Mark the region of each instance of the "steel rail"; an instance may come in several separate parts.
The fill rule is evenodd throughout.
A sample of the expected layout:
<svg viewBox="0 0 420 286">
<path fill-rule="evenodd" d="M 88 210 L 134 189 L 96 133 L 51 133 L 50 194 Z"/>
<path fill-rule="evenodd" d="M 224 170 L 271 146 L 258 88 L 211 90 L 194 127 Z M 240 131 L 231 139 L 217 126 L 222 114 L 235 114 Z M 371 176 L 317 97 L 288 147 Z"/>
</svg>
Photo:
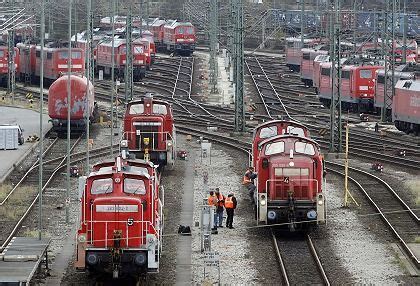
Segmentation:
<svg viewBox="0 0 420 286">
<path fill-rule="evenodd" d="M 331 285 L 327 276 L 324 268 L 318 255 L 315 247 L 311 238 L 309 234 L 306 235 L 307 242 L 308 244 L 313 257 L 316 263 L 321 276 L 323 281 L 325 285 L 329 286 Z"/>
</svg>

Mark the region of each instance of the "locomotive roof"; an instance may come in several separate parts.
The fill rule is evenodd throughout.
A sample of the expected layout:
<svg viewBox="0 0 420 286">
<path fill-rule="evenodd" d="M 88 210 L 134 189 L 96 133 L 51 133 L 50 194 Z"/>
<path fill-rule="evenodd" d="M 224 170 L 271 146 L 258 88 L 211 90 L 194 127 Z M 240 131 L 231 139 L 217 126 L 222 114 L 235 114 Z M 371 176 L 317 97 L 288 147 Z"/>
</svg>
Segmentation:
<svg viewBox="0 0 420 286">
<path fill-rule="evenodd" d="M 412 91 L 416 91 L 416 92 L 420 91 L 420 80 L 398 80 L 395 87 L 399 89 L 404 89 Z"/>
<path fill-rule="evenodd" d="M 115 37 L 114 38 L 114 47 L 118 47 L 126 43 L 126 39 L 124 38 L 120 38 L 117 36 Z M 108 46 L 111 47 L 112 45 L 112 37 L 104 37 L 101 42 L 100 45 Z"/>
<path fill-rule="evenodd" d="M 170 20 L 165 24 L 165 28 L 175 28 L 179 26 L 188 26 L 193 27 L 193 25 L 189 22 L 179 22 L 176 20 Z"/>
<path fill-rule="evenodd" d="M 312 139 L 305 137 L 298 136 L 289 134 L 282 134 L 284 135 L 279 135 L 272 137 L 266 139 L 259 143 L 259 146 L 262 146 L 268 143 L 273 142 L 274 142 L 280 139 L 284 139 L 291 138 L 296 140 L 297 141 L 306 141 L 312 143 L 317 146 L 319 147 L 319 144 L 315 141 Z"/>
<path fill-rule="evenodd" d="M 394 77 L 402 79 L 411 79 L 415 77 L 416 75 L 420 73 L 420 65 L 416 64 L 405 64 L 397 66 L 394 70 Z M 385 71 L 386 70 L 382 69 L 377 71 L 378 75 L 384 76 L 385 72 Z M 392 75 L 392 71 L 390 70 L 389 69 L 387 73 L 389 77 L 390 76 Z"/>
<path fill-rule="evenodd" d="M 158 27 L 166 24 L 166 20 L 161 19 L 157 18 L 152 22 L 151 26 L 156 27 Z"/>
<path fill-rule="evenodd" d="M 157 103 L 167 105 L 169 106 L 170 105 L 167 101 L 151 98 L 152 103 Z M 132 105 L 136 104 L 143 103 L 145 102 L 144 98 L 140 98 L 142 99 L 133 100 L 128 103 L 128 105 Z"/>
<path fill-rule="evenodd" d="M 271 120 L 263 123 L 254 128 L 254 138 L 255 136 L 255 132 L 256 134 L 257 130 L 264 128 L 264 127 L 274 125 L 283 123 L 288 124 L 290 124 L 291 122 L 292 125 L 300 127 L 307 130 L 309 129 L 304 125 L 298 122 L 294 121 L 277 119 L 275 120 Z"/>
<path fill-rule="evenodd" d="M 92 177 L 107 175 L 109 175 L 109 176 L 114 174 L 117 173 L 117 171 L 110 166 L 109 166 L 101 168 L 97 171 L 94 171 L 89 174 L 89 178 Z M 120 173 L 139 176 L 144 177 L 148 179 L 149 179 L 152 177 L 148 174 L 150 173 L 143 173 L 138 172 L 138 169 L 134 170 L 134 168 L 130 168 L 133 166 L 128 165 L 130 166 L 125 166 L 125 168 L 122 168 L 121 172 L 118 172 L 119 173 Z"/>
<path fill-rule="evenodd" d="M 152 162 L 143 160 L 144 159 L 129 159 L 124 161 L 128 163 L 129 166 L 131 162 L 132 163 L 135 163 L 148 165 L 148 166 L 153 168 L 155 166 Z M 94 167 L 96 166 L 108 164 L 115 164 L 115 160 L 107 160 L 109 161 L 104 161 L 100 163 L 95 164 Z"/>
</svg>

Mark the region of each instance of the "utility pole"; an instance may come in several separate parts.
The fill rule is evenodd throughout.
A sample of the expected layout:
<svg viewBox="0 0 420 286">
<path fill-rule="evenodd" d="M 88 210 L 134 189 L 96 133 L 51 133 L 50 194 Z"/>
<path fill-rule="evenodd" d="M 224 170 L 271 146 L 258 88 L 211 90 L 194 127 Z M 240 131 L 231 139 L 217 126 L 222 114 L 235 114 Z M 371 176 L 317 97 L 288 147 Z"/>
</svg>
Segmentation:
<svg viewBox="0 0 420 286">
<path fill-rule="evenodd" d="M 218 76 L 217 50 L 218 40 L 217 33 L 218 35 L 218 5 L 217 0 L 210 0 L 210 22 L 209 20 L 210 28 L 209 26 L 210 33 L 209 37 L 210 59 L 209 66 L 210 64 L 210 73 L 209 80 L 211 88 L 211 93 L 216 94 L 218 91 L 217 84 L 218 84 L 217 80 Z"/>
<path fill-rule="evenodd" d="M 16 71 L 15 66 L 15 62 L 14 57 L 15 59 L 14 42 L 14 30 L 12 29 L 8 31 L 8 37 L 7 35 L 8 41 L 8 93 L 11 95 L 12 99 L 12 104 L 14 104 L 14 100 L 15 80 L 15 75 Z"/>
<path fill-rule="evenodd" d="M 305 11 L 305 0 L 300 0 L 301 11 L 300 14 L 301 33 L 301 48 L 304 48 L 304 33 L 305 23 L 304 19 Z"/>
<path fill-rule="evenodd" d="M 407 49 L 407 39 L 408 21 L 408 17 L 406 13 L 406 0 L 404 0 L 404 4 L 403 8 L 404 14 L 403 22 L 404 20 L 403 27 L 403 50 L 401 63 L 404 64 L 406 63 Z"/>
<path fill-rule="evenodd" d="M 395 56 L 394 49 L 396 44 L 395 41 L 395 19 L 396 7 L 397 5 L 396 0 L 391 0 L 386 2 L 386 9 L 384 13 L 383 20 L 384 25 L 383 26 L 383 51 L 385 62 L 384 75 L 385 73 L 384 94 L 384 100 L 381 112 L 381 122 L 392 122 L 392 115 L 391 111 L 392 107 L 392 103 L 395 92 L 394 86 L 395 86 L 394 70 L 395 66 Z M 391 73 L 389 76 L 389 72 Z"/>
<path fill-rule="evenodd" d="M 87 81 L 86 88 L 87 86 L 86 95 L 86 110 L 85 114 L 86 118 L 85 117 L 86 131 L 86 167 L 85 174 L 88 175 L 90 168 L 90 141 L 89 143 L 90 137 L 90 129 L 89 131 L 90 123 L 90 110 L 89 106 L 90 88 L 89 89 L 90 83 L 90 78 L 95 76 L 91 72 L 91 57 L 92 35 L 93 31 L 92 30 L 93 26 L 91 24 L 91 20 L 92 0 L 87 0 L 87 25 L 86 36 L 86 44 L 85 49 L 86 53 L 85 57 L 86 61 L 86 77 Z"/>
<path fill-rule="evenodd" d="M 129 3 L 129 8 L 127 13 L 126 30 L 126 55 L 125 78 L 125 103 L 126 103 L 133 98 L 133 86 L 132 82 L 133 76 L 133 60 L 132 37 L 132 1 L 130 0 Z M 142 18 L 141 21 L 142 23 Z"/>
<path fill-rule="evenodd" d="M 71 148 L 70 144 L 71 132 L 70 120 L 71 116 L 71 78 L 72 56 L 72 47 L 71 43 L 72 29 L 72 0 L 69 0 L 69 14 L 68 37 L 68 66 L 67 97 L 67 169 L 66 173 L 67 179 L 66 200 L 65 207 L 66 223 L 69 223 L 70 219 L 69 218 L 69 214 L 70 194 L 71 190 L 70 175 L 70 156 Z"/>
<path fill-rule="evenodd" d="M 331 69 L 332 91 L 332 95 L 330 109 L 330 145 L 329 152 L 336 152 L 340 153 L 342 150 L 342 130 L 341 107 L 341 93 L 340 89 L 341 73 L 341 64 L 340 29 L 341 24 L 340 21 L 340 0 L 334 0 L 333 10 L 330 12 L 335 15 L 331 18 L 335 20 L 334 21 L 333 29 L 331 32 L 331 40 L 332 44 L 331 57 Z"/>
<path fill-rule="evenodd" d="M 110 141 L 111 141 L 110 148 L 110 152 L 112 158 L 113 156 L 113 143 L 114 129 L 113 131 L 114 123 L 114 104 L 115 82 L 115 46 L 114 48 L 115 40 L 115 22 L 114 18 L 115 14 L 115 0 L 111 0 L 111 7 L 112 5 L 111 12 L 111 19 L 112 31 L 111 48 L 112 46 L 111 53 L 111 82 L 112 80 L 111 89 L 111 128 Z"/>
<path fill-rule="evenodd" d="M 43 198 L 42 194 L 43 188 L 43 155 L 44 151 L 43 140 L 43 95 L 44 97 L 43 88 L 44 64 L 44 48 L 45 26 L 45 0 L 41 0 L 41 24 L 40 31 L 41 35 L 40 44 L 41 51 L 40 58 L 41 62 L 40 67 L 40 89 L 39 112 L 40 116 L 39 125 L 39 139 L 40 137 L 39 146 L 39 164 L 38 193 L 38 237 L 40 241 L 42 238 L 42 226 L 43 222 L 42 217 L 42 210 Z"/>
<path fill-rule="evenodd" d="M 234 52 L 234 68 L 235 90 L 235 132 L 245 132 L 245 120 L 244 97 L 244 43 L 243 10 L 243 0 L 233 0 L 234 6 L 233 10 L 235 14 L 234 23 L 235 26 L 234 41 L 233 43 L 235 47 Z"/>
</svg>

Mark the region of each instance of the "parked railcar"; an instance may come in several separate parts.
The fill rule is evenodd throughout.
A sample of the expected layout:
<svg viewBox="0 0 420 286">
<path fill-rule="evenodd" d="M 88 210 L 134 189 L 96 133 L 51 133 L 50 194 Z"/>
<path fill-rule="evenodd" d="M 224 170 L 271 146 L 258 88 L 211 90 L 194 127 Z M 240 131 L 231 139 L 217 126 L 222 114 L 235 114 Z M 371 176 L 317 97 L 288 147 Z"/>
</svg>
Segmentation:
<svg viewBox="0 0 420 286">
<path fill-rule="evenodd" d="M 70 105 L 71 111 L 70 120 L 71 132 L 84 132 L 86 129 L 86 116 L 89 116 L 90 120 L 94 118 L 96 111 L 96 107 L 94 99 L 94 88 L 91 82 L 88 82 L 86 77 L 72 74 L 70 75 L 71 99 Z M 48 102 L 48 113 L 53 125 L 53 130 L 59 134 L 63 134 L 67 132 L 68 113 L 67 96 L 67 84 L 69 80 L 69 75 L 64 75 L 58 79 L 49 87 Z M 87 103 L 87 96 L 89 96 L 88 104 Z"/>
<path fill-rule="evenodd" d="M 7 46 L 0 46 L 0 85 L 7 85 L 8 78 L 9 76 L 9 51 Z M 18 48 L 14 48 L 14 54 L 13 52 L 14 59 L 14 63 L 15 67 L 14 72 L 16 77 L 19 77 L 20 73 L 20 59 L 19 52 Z"/>
<path fill-rule="evenodd" d="M 296 72 L 300 72 L 301 61 L 302 57 L 302 53 L 301 49 L 306 48 L 310 48 L 315 45 L 319 42 L 317 39 L 304 39 L 304 43 L 302 46 L 302 42 L 301 38 L 293 37 L 288 37 L 290 38 L 286 38 L 286 44 L 285 48 L 286 56 L 286 66 L 290 68 L 292 71 Z"/>
<path fill-rule="evenodd" d="M 156 56 L 156 45 L 154 40 L 154 36 L 152 32 L 147 30 L 143 30 L 142 33 L 142 37 L 148 41 L 150 45 L 150 50 L 151 64 L 153 64 L 155 60 Z"/>
<path fill-rule="evenodd" d="M 320 55 L 324 55 L 324 56 L 328 55 L 329 51 L 329 46 L 322 45 L 311 48 L 305 48 L 301 49 L 302 56 L 301 61 L 300 75 L 301 80 L 305 85 L 309 86 L 313 86 L 314 61 L 317 56 Z"/>
<path fill-rule="evenodd" d="M 114 72 L 117 77 L 124 78 L 126 62 L 126 39 L 114 38 L 114 47 L 112 47 L 112 38 L 105 38 L 97 45 L 97 53 L 96 64 L 98 70 L 104 70 L 104 75 L 110 76 L 112 68 L 112 49 L 114 49 Z M 133 76 L 135 81 L 140 80 L 145 77 L 146 71 L 146 64 L 147 64 L 145 52 L 145 47 L 143 43 L 139 42 L 133 41 L 132 45 L 133 59 Z"/>
<path fill-rule="evenodd" d="M 403 131 L 408 134 L 412 133 L 418 136 L 420 133 L 420 79 L 411 79 L 409 80 L 399 80 L 395 87 L 395 95 L 393 99 L 392 108 L 392 117 L 395 125 L 399 130 Z"/>
<path fill-rule="evenodd" d="M 161 51 L 166 50 L 166 46 L 165 48 L 163 41 L 164 35 L 164 27 L 166 24 L 167 23 L 166 20 L 165 20 L 157 18 L 152 22 L 151 27 L 151 28 L 154 38 L 154 39 L 156 46 L 157 51 Z"/>
<path fill-rule="evenodd" d="M 315 89 L 316 93 L 318 93 L 320 87 L 321 73 L 321 63 L 325 63 L 330 61 L 330 56 L 321 54 L 321 55 L 316 56 L 313 62 L 313 76 L 312 74 L 313 82 L 313 86 Z"/>
<path fill-rule="evenodd" d="M 159 177 L 153 164 L 142 160 L 128 160 L 124 154 L 111 161 L 96 164 L 89 176 L 80 178 L 79 187 L 79 193 L 81 200 L 81 208 L 80 225 L 77 234 L 75 268 L 86 271 L 92 274 L 112 274 L 113 278 L 128 277 L 138 278 L 147 274 L 159 272 L 159 263 L 162 246 L 163 216 L 163 190 L 159 185 Z M 127 142 L 122 142 L 126 148 Z"/>
<path fill-rule="evenodd" d="M 302 229 L 314 224 L 325 223 L 326 219 L 326 198 L 323 192 L 325 190 L 324 175 L 324 164 L 319 145 L 314 141 L 308 138 L 294 135 L 280 135 L 266 139 L 259 143 L 259 150 L 258 159 L 256 163 L 256 170 L 258 174 L 256 181 L 257 192 L 256 209 L 257 224 L 286 224 L 290 230 Z"/>
<path fill-rule="evenodd" d="M 165 101 L 154 99 L 150 94 L 142 99 L 129 102 L 127 106 L 124 118 L 124 137 L 129 143 L 129 150 L 139 158 L 149 159 L 162 166 L 173 167 L 176 156 L 175 152 L 176 148 L 176 140 L 174 122 L 171 106 Z"/>
<path fill-rule="evenodd" d="M 195 27 L 189 22 L 179 22 L 175 20 L 167 22 L 164 26 L 163 43 L 166 48 L 167 52 L 174 53 L 182 55 L 190 56 L 194 51 L 196 43 L 196 34 Z"/>
</svg>

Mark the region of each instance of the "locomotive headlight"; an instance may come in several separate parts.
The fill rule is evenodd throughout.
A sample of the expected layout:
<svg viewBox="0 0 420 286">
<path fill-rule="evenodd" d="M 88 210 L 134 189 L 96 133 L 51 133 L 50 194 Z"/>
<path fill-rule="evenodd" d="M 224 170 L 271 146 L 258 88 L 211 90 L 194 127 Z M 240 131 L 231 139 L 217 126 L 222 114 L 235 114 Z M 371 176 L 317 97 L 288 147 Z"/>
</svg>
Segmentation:
<svg viewBox="0 0 420 286">
<path fill-rule="evenodd" d="M 260 203 L 263 207 L 264 206 L 266 205 L 266 200 L 261 200 Z"/>
<path fill-rule="evenodd" d="M 128 140 L 121 140 L 120 144 L 121 148 L 128 148 Z"/>
<path fill-rule="evenodd" d="M 91 265 L 95 265 L 99 262 L 99 258 L 96 254 L 92 253 L 89 253 L 86 258 L 86 260 L 87 264 Z"/>
<path fill-rule="evenodd" d="M 79 243 L 83 243 L 86 242 L 86 235 L 84 234 L 80 234 L 78 237 L 78 241 Z"/>
<path fill-rule="evenodd" d="M 323 205 L 323 201 L 321 200 L 319 200 L 318 203 L 318 205 Z"/>
<path fill-rule="evenodd" d="M 167 145 L 169 147 L 171 147 L 172 146 L 172 142 L 168 142 Z"/>
<path fill-rule="evenodd" d="M 145 264 L 147 259 L 145 253 L 139 253 L 135 255 L 134 260 L 133 260 L 135 265 L 140 266 L 144 265 Z"/>
</svg>

